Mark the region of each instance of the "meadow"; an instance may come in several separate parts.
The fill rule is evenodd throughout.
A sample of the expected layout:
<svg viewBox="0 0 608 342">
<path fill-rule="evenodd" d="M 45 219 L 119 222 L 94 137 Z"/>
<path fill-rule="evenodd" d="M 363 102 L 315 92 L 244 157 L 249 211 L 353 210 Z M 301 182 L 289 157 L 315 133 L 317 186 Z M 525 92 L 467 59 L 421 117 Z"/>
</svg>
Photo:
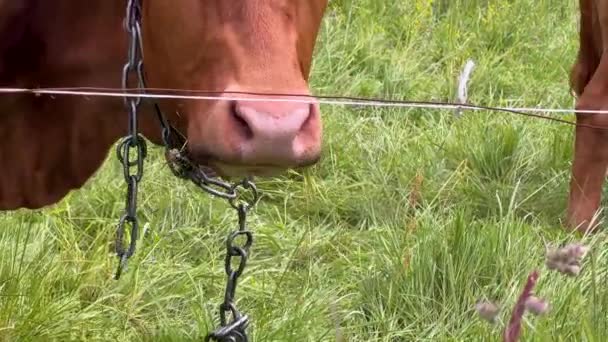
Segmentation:
<svg viewBox="0 0 608 342">
<path fill-rule="evenodd" d="M 238 307 L 252 317 L 252 341 L 497 341 L 529 271 L 539 268 L 538 295 L 548 299 L 552 307 L 544 317 L 525 316 L 522 341 L 606 341 L 608 337 L 607 233 L 584 237 L 563 230 L 573 147 L 572 126 L 491 111 L 465 112 L 459 119 L 446 110 L 361 108 L 322 105 L 325 128 L 324 158 L 313 169 L 293 172 L 276 179 L 257 180 L 257 187 L 265 194 L 248 223 L 256 235 L 250 260 L 237 292 Z M 112 279 L 117 261 L 112 249 L 116 224 L 124 208 L 125 187 L 121 168 L 113 153 L 92 180 L 58 204 L 43 210 L 0 213 L 0 341 L 200 341 L 217 323 L 217 308 L 224 295 L 224 236 L 236 226 L 235 215 L 226 202 L 216 199 L 173 177 L 165 165 L 161 149 L 156 147 L 148 159 L 139 202 L 140 221 L 149 227 L 120 282 Z M 469 57 L 477 63 L 469 85 L 469 100 L 475 104 L 574 108 L 574 100 L 568 86 L 568 74 L 577 52 L 578 7 L 576 1 L 534 0 L 331 0 L 320 35 L 310 84 L 316 94 L 386 97 L 396 99 L 454 101 L 458 76 Z M 576 241 L 591 247 L 580 276 L 569 278 L 545 269 L 545 247 Z M 504 307 L 495 326 L 481 320 L 475 310 L 475 302 L 485 299 L 496 300 Z"/>
</svg>

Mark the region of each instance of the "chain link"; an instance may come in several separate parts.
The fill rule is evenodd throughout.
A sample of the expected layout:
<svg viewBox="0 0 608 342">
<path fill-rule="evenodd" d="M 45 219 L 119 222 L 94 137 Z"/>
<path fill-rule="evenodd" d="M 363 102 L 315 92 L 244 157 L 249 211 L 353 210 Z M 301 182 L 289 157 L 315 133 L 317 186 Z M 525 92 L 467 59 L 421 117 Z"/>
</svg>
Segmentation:
<svg viewBox="0 0 608 342">
<path fill-rule="evenodd" d="M 125 105 L 129 114 L 128 123 L 128 134 L 117 147 L 117 157 L 123 168 L 124 179 L 127 184 L 126 207 L 125 212 L 119 222 L 116 232 L 116 239 L 115 246 L 117 255 L 119 259 L 119 264 L 114 278 L 118 280 L 127 265 L 127 261 L 135 252 L 139 226 L 137 215 L 137 206 L 138 184 L 143 179 L 144 167 L 144 161 L 147 155 L 147 146 L 145 140 L 138 132 L 138 109 L 141 103 L 141 97 L 125 97 Z M 123 89 L 127 89 L 131 74 L 136 73 L 139 88 L 143 88 L 143 62 L 141 50 L 141 30 L 139 21 L 140 9 L 140 3 L 136 0 L 129 0 L 127 7 L 127 12 L 125 20 L 125 29 L 129 35 L 128 62 L 123 66 L 122 81 Z M 129 247 L 125 250 L 124 243 L 125 231 L 128 225 L 131 225 Z M 132 151 L 135 155 L 133 160 Z"/>
<path fill-rule="evenodd" d="M 226 243 L 225 272 L 227 276 L 227 280 L 224 297 L 224 301 L 219 305 L 220 327 L 206 336 L 206 341 L 214 340 L 220 342 L 247 342 L 248 338 L 246 330 L 249 324 L 249 317 L 241 313 L 237 308 L 235 302 L 235 297 L 238 279 L 242 275 L 247 263 L 250 248 L 253 243 L 253 233 L 248 230 L 246 222 L 249 210 L 254 207 L 259 198 L 259 194 L 255 185 L 248 180 L 245 180 L 233 187 L 234 191 L 238 194 L 238 189 L 250 190 L 252 197 L 249 201 L 245 200 L 241 200 L 237 202 L 236 198 L 229 200 L 231 204 L 238 214 L 238 230 L 231 232 L 228 236 Z M 241 245 L 236 245 L 235 240 L 239 237 L 245 237 L 245 242 Z M 233 262 L 238 262 L 238 266 L 233 269 Z M 232 320 L 228 322 L 228 315 L 232 316 Z"/>
<path fill-rule="evenodd" d="M 187 154 L 183 149 L 186 144 L 186 138 L 167 121 L 158 104 L 154 103 L 155 111 L 161 127 L 161 136 L 166 149 L 165 155 L 172 173 L 176 176 L 190 181 L 207 193 L 225 199 L 238 213 L 238 229 L 228 235 L 226 242 L 225 270 L 227 277 L 224 299 L 219 308 L 220 327 L 206 336 L 205 341 L 214 340 L 220 342 L 248 342 L 246 330 L 249 324 L 249 317 L 238 310 L 235 303 L 235 297 L 238 279 L 244 272 L 253 242 L 253 233 L 247 229 L 247 214 L 257 203 L 260 197 L 257 188 L 249 178 L 235 184 L 230 184 L 215 178 L 209 170 L 192 162 Z M 139 227 L 136 211 L 138 183 L 142 180 L 144 159 L 147 155 L 147 147 L 144 139 L 137 131 L 137 112 L 141 102 L 141 97 L 125 97 L 125 104 L 129 113 L 129 132 L 117 148 L 117 158 L 123 166 L 124 176 L 128 187 L 125 213 L 119 222 L 116 234 L 116 253 L 120 260 L 115 279 L 119 278 L 126 265 L 127 259 L 131 257 L 135 251 Z M 136 73 L 139 89 L 146 89 L 143 59 L 143 52 L 141 34 L 141 0 L 128 0 L 124 27 L 129 36 L 128 60 L 123 69 L 122 84 L 124 90 L 128 88 L 129 78 L 132 73 Z M 131 230 L 129 248 L 126 250 L 123 243 L 126 225 L 131 224 Z M 239 246 L 235 240 L 240 237 L 245 237 L 245 243 Z M 247 192 L 251 194 L 250 198 L 243 198 L 241 192 Z M 239 261 L 236 269 L 232 266 L 234 261 Z M 131 151 L 135 151 L 135 161 L 131 156 Z M 227 320 L 230 314 L 231 320 Z"/>
</svg>

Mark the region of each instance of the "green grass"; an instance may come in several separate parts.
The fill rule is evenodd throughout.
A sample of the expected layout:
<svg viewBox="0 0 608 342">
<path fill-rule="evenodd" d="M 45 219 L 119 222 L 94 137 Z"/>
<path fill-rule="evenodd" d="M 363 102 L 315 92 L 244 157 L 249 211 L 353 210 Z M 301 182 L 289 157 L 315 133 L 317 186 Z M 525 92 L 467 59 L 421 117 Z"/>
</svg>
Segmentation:
<svg viewBox="0 0 608 342">
<path fill-rule="evenodd" d="M 544 269 L 544 244 L 581 240 L 563 230 L 573 138 L 572 127 L 493 112 L 467 112 L 457 120 L 450 111 L 343 108 L 322 106 L 326 132 L 324 158 L 319 165 L 305 172 L 257 182 L 265 196 L 249 222 L 256 235 L 250 263 L 237 291 L 238 306 L 253 318 L 251 332 L 255 341 L 336 341 L 338 333 L 347 341 L 499 341 L 501 325 L 492 326 L 478 319 L 473 308 L 477 299 L 494 299 L 509 307 L 515 302 L 528 272 L 540 266 L 538 294 L 551 300 L 552 310 L 542 318 L 525 317 L 523 341 L 605 341 L 608 336 L 607 237 L 605 233 L 581 239 L 593 248 L 578 279 L 566 278 Z M 115 226 L 123 210 L 125 186 L 114 154 L 84 189 L 72 193 L 57 205 L 38 212 L 0 213 L 0 340 L 5 341 L 135 341 L 199 341 L 217 322 L 217 307 L 224 293 L 223 250 L 225 236 L 237 223 L 227 204 L 171 177 L 157 148 L 148 160 L 140 197 L 140 220 L 151 227 L 120 281 L 111 280 L 117 262 L 111 248 Z M 470 101 L 481 104 L 573 108 L 566 75 L 576 55 L 578 14 L 575 1 L 533 0 L 410 0 L 406 1 L 332 0 L 325 19 L 313 69 L 312 86 L 316 93 L 374 96 L 420 100 L 454 100 L 458 74 L 469 57 L 477 63 L 470 85 Z M 500 321 L 508 321 L 508 312 L 502 311 Z"/>
</svg>

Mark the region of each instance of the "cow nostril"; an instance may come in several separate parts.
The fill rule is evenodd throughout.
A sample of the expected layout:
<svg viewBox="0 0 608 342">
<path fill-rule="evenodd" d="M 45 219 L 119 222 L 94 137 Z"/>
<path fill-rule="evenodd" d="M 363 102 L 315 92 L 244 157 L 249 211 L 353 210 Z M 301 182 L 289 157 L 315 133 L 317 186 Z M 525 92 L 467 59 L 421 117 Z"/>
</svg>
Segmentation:
<svg viewBox="0 0 608 342">
<path fill-rule="evenodd" d="M 304 130 L 311 125 L 316 113 L 315 112 L 315 107 L 313 103 L 309 104 L 308 111 L 306 118 L 302 124 L 300 128 L 301 131 L 305 131 Z"/>
<path fill-rule="evenodd" d="M 236 125 L 246 139 L 252 139 L 254 135 L 252 130 L 248 122 L 244 118 L 242 114 L 236 101 L 232 101 L 230 107 L 230 115 L 234 118 Z"/>
</svg>

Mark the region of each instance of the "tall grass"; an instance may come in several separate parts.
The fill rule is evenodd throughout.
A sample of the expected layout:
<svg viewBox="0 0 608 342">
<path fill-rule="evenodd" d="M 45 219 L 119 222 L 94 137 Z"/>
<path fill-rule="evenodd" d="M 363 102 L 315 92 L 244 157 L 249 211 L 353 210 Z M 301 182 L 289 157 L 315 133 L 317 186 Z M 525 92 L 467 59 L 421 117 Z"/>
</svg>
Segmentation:
<svg viewBox="0 0 608 342">
<path fill-rule="evenodd" d="M 447 111 L 343 108 L 324 106 L 325 140 L 323 161 L 311 170 L 257 183 L 265 195 L 250 223 L 255 235 L 253 253 L 237 294 L 238 306 L 253 318 L 252 334 L 255 341 L 335 341 L 338 335 L 348 341 L 498 341 L 501 327 L 488 325 L 475 315 L 474 304 L 479 299 L 493 299 L 511 307 L 530 269 L 541 266 L 541 280 L 536 290 L 551 301 L 552 309 L 544 318 L 526 318 L 523 338 L 527 341 L 604 341 L 608 336 L 606 313 L 608 305 L 606 233 L 582 239 L 592 250 L 581 276 L 568 280 L 542 268 L 545 245 L 581 239 L 562 230 L 573 138 L 572 127 L 491 112 L 467 112 L 458 120 Z M 111 280 L 116 261 L 111 248 L 115 226 L 123 208 L 125 190 L 119 164 L 112 156 L 83 190 L 73 192 L 59 204 L 38 212 L 0 213 L 0 341 L 87 340 L 196 341 L 217 324 L 217 306 L 223 295 L 223 238 L 236 223 L 229 206 L 175 179 L 165 167 L 159 150 L 149 156 L 139 207 L 142 223 L 150 224 L 149 234 L 142 239 L 126 273 L 118 282 Z M 426 100 L 454 100 L 458 74 L 469 57 L 478 63 L 470 83 L 470 101 L 481 104 L 573 107 L 566 76 L 577 51 L 577 9 L 574 1 L 532 0 L 410 0 L 406 1 L 332 0 L 324 22 L 315 59 L 311 86 L 318 94 L 343 94 Z M 506 311 L 498 319 L 507 321 Z"/>
</svg>

